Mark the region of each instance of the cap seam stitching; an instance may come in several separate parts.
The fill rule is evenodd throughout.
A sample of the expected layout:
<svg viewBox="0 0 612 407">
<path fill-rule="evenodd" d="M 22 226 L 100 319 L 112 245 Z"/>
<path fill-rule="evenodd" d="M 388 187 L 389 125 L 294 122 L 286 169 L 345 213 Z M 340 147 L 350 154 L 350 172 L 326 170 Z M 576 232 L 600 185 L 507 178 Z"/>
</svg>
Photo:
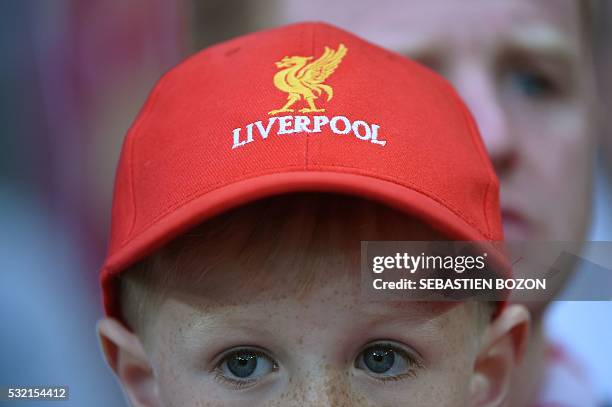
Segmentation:
<svg viewBox="0 0 612 407">
<path fill-rule="evenodd" d="M 304 168 L 308 170 L 309 164 L 309 144 L 310 138 L 308 133 L 306 133 L 305 142 L 305 153 Z M 311 27 L 312 34 L 311 39 L 312 39 L 311 44 L 311 55 L 315 56 L 314 55 L 315 51 L 315 26 Z M 301 36 L 302 40 L 303 36 Z"/>
<path fill-rule="evenodd" d="M 170 72 L 168 72 L 160 78 L 159 82 L 155 87 L 147 104 L 143 110 L 138 121 L 131 132 L 132 135 L 129 139 L 129 144 L 128 148 L 129 154 L 130 181 L 129 179 L 131 201 L 132 203 L 132 211 L 133 215 L 127 235 L 126 240 L 132 235 L 136 222 L 136 196 L 134 192 L 134 171 L 133 160 L 135 139 L 140 134 L 140 130 L 147 117 L 157 102 L 159 93 L 163 83 L 165 82 L 165 79 Z"/>
<path fill-rule="evenodd" d="M 492 235 L 490 219 L 488 215 L 487 206 L 488 199 L 493 181 L 490 169 L 488 168 L 489 164 L 483 155 L 480 147 L 475 138 L 479 133 L 476 131 L 475 124 L 467 108 L 456 93 L 454 89 L 451 88 L 451 94 L 455 101 L 459 106 L 465 123 L 467 126 L 470 136 L 471 141 L 476 149 L 479 158 L 481 162 L 486 169 L 486 172 L 488 176 L 488 180 L 483 203 L 483 213 L 489 235 Z"/>
</svg>

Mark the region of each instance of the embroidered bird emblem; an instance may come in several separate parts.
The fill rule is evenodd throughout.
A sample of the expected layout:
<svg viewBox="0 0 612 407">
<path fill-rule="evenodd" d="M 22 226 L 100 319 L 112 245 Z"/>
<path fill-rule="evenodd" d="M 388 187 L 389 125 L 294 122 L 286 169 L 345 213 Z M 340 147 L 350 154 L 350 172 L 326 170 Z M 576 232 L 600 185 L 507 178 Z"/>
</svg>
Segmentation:
<svg viewBox="0 0 612 407">
<path fill-rule="evenodd" d="M 274 64 L 279 68 L 284 68 L 275 74 L 273 80 L 275 86 L 282 91 L 288 93 L 287 102 L 279 109 L 272 110 L 267 114 L 274 115 L 284 112 L 294 112 L 292 105 L 301 100 L 305 100 L 307 107 L 302 108 L 298 111 L 303 113 L 314 112 L 324 112 L 325 109 L 315 107 L 315 100 L 324 92 L 327 96 L 327 102 L 333 98 L 333 88 L 323 82 L 336 70 L 347 52 L 347 48 L 343 44 L 339 44 L 338 49 L 334 50 L 326 46 L 322 55 L 316 60 L 312 61 L 314 57 L 296 56 L 286 56 Z"/>
</svg>

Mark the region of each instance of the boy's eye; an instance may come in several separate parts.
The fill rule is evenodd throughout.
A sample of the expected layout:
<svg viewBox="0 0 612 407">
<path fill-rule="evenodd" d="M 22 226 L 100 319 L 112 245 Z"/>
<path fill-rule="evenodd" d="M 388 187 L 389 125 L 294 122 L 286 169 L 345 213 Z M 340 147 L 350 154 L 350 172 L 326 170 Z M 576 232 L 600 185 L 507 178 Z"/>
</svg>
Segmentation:
<svg viewBox="0 0 612 407">
<path fill-rule="evenodd" d="M 409 375 L 415 375 L 415 369 L 421 366 L 415 356 L 395 345 L 384 343 L 372 344 L 366 348 L 359 354 L 355 363 L 355 367 L 375 377 L 384 379 L 399 378 Z"/>
<path fill-rule="evenodd" d="M 386 373 L 394 367 L 395 363 L 395 352 L 393 349 L 381 347 L 374 347 L 367 349 L 363 356 L 365 366 L 371 371 L 378 374 Z"/>
<path fill-rule="evenodd" d="M 276 370 L 277 366 L 275 362 L 261 351 L 256 349 L 250 349 L 246 348 L 232 351 L 225 355 L 221 360 L 217 366 L 218 374 L 224 379 L 235 382 L 251 382 L 260 378 Z"/>
</svg>

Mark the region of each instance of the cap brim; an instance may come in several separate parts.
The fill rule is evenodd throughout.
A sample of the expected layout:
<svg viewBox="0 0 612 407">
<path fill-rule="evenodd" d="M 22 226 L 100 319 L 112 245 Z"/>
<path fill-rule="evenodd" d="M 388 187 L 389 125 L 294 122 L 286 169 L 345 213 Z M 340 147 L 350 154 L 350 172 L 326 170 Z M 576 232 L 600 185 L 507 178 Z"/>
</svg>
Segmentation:
<svg viewBox="0 0 612 407">
<path fill-rule="evenodd" d="M 108 315 L 116 314 L 116 291 L 114 285 L 114 276 L 126 268 L 149 255 L 184 232 L 213 217 L 229 210 L 266 197 L 296 192 L 329 192 L 356 196 L 376 201 L 411 215 L 425 222 L 451 240 L 472 241 L 488 244 L 490 239 L 440 202 L 424 193 L 396 183 L 365 175 L 325 171 L 296 171 L 262 175 L 237 182 L 203 194 L 171 212 L 134 237 L 121 249 L 106 259 L 101 271 L 101 281 L 104 294 L 104 309 Z"/>
</svg>

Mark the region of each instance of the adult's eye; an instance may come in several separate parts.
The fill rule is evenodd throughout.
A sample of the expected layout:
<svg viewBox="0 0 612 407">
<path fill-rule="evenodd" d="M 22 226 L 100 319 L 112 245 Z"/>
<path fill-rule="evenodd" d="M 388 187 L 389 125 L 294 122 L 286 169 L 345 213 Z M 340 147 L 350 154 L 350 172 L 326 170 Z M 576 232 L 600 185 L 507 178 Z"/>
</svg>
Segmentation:
<svg viewBox="0 0 612 407">
<path fill-rule="evenodd" d="M 540 73 L 529 70 L 522 70 L 515 70 L 509 73 L 510 82 L 513 88 L 525 96 L 534 97 L 543 97 L 551 95 L 555 93 L 556 89 L 555 83 L 549 78 L 547 76 Z"/>
<path fill-rule="evenodd" d="M 273 372 L 278 368 L 276 362 L 259 349 L 244 348 L 231 351 L 224 355 L 217 366 L 218 375 L 222 378 L 231 382 L 253 382 Z"/>
<path fill-rule="evenodd" d="M 377 378 L 385 379 L 394 378 L 401 378 L 407 376 L 415 376 L 416 370 L 422 366 L 416 356 L 394 344 L 388 343 L 376 343 L 366 347 L 358 356 L 355 362 L 355 367 Z"/>
</svg>

